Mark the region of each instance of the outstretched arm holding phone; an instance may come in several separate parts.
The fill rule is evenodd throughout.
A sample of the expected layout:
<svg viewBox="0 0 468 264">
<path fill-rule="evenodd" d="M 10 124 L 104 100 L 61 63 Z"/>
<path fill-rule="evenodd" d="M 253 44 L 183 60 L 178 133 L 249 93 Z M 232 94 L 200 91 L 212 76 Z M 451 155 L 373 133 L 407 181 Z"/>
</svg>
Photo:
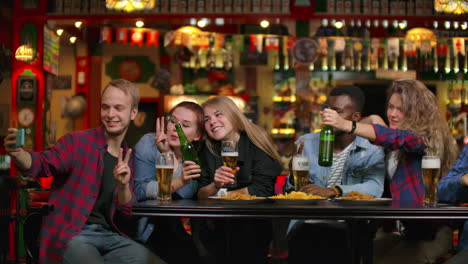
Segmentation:
<svg viewBox="0 0 468 264">
<path fill-rule="evenodd" d="M 17 131 L 22 132 L 16 128 L 9 128 L 8 130 L 9 134 L 6 137 L 4 141 L 5 150 L 12 158 L 16 166 L 21 170 L 27 170 L 31 168 L 32 163 L 32 159 L 30 153 L 29 153 L 23 149 L 24 141 L 24 134 L 22 142 L 17 142 L 19 138 Z"/>
</svg>

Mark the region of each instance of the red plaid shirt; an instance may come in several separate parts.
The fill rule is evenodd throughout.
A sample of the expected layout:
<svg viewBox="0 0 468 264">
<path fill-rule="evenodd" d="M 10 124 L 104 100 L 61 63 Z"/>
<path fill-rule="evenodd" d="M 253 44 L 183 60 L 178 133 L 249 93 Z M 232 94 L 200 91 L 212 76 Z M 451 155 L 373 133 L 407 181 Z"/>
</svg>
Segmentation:
<svg viewBox="0 0 468 264">
<path fill-rule="evenodd" d="M 418 202 L 422 202 L 424 199 L 424 186 L 421 174 L 421 161 L 424 154 L 425 146 L 423 138 L 405 130 L 392 129 L 379 125 L 373 125 L 376 135 L 376 139 L 373 143 L 391 151 L 398 150 L 404 151 L 405 155 L 403 161 L 399 161 L 395 174 L 392 179 L 390 185 L 390 189 L 393 200 L 409 200 Z"/>
<path fill-rule="evenodd" d="M 47 264 L 62 263 L 63 254 L 70 239 L 79 232 L 85 224 L 92 210 L 99 193 L 104 164 L 103 158 L 107 148 L 103 127 L 68 134 L 59 139 L 55 146 L 44 152 L 30 152 L 32 159 L 32 165 L 30 169 L 22 172 L 24 176 L 41 177 L 54 177 L 49 202 L 55 208 L 44 219 L 42 226 L 40 238 L 40 263 Z M 131 202 L 123 204 L 118 204 L 117 187 L 114 193 L 113 204 L 111 208 L 111 219 L 115 214 L 116 210 L 127 216 L 131 214 L 131 206 L 136 200 L 133 193 Z M 133 157 L 129 163 L 132 170 L 131 184 L 133 185 Z M 128 148 L 124 146 L 124 154 Z M 113 222 L 113 227 L 118 230 Z"/>
</svg>

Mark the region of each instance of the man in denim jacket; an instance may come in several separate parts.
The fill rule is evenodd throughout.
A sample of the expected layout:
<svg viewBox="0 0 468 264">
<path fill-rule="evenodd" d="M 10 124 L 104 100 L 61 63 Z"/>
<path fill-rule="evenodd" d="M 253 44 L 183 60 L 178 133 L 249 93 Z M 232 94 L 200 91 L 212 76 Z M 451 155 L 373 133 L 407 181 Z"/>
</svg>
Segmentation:
<svg viewBox="0 0 468 264">
<path fill-rule="evenodd" d="M 296 142 L 298 146 L 303 146 L 302 155 L 308 157 L 309 163 L 309 184 L 301 188 L 301 191 L 329 198 L 344 196 L 355 191 L 375 197 L 381 197 L 384 186 L 384 153 L 382 148 L 372 144 L 366 139 L 341 131 L 335 130 L 335 135 L 333 165 L 329 167 L 322 167 L 318 163 L 320 132 L 302 135 Z M 346 223 L 334 221 L 309 221 L 305 222 L 314 222 L 314 225 L 306 224 L 302 221 L 293 221 L 289 244 L 290 263 L 305 263 L 307 259 L 312 259 L 318 263 L 344 263 L 349 260 L 347 254 L 335 254 L 340 245 L 345 248 L 349 247 L 345 234 L 347 229 Z M 364 103 L 364 95 L 360 88 L 353 86 L 342 86 L 334 89 L 330 92 L 326 106 L 336 111 L 345 119 L 359 121 Z M 316 241 L 317 247 L 313 250 L 310 244 L 312 240 Z M 292 186 L 290 176 L 285 188 L 292 188 Z M 315 237 L 322 239 L 311 239 Z M 327 237 L 332 238 L 327 241 Z M 307 243 L 303 243 L 306 238 Z M 325 259 L 316 259 L 321 257 Z"/>
</svg>

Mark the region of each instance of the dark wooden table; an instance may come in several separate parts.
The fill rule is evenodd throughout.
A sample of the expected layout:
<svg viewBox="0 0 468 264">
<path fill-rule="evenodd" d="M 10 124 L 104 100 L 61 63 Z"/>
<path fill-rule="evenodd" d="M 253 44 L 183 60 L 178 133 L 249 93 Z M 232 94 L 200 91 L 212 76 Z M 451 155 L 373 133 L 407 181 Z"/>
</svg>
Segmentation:
<svg viewBox="0 0 468 264">
<path fill-rule="evenodd" d="M 253 201 L 231 201 L 211 200 L 196 201 L 190 200 L 180 200 L 169 202 L 159 202 L 155 200 L 149 200 L 141 202 L 133 207 L 133 214 L 141 216 L 175 216 L 198 217 L 224 217 L 247 218 L 258 218 L 317 219 L 433 219 L 468 219 L 468 207 L 464 207 L 445 204 L 440 204 L 436 206 L 426 207 L 421 203 L 417 203 L 401 201 L 348 201 L 344 200 L 338 201 L 328 200 L 300 201 L 282 201 L 278 202 L 269 200 L 259 202 Z"/>
<path fill-rule="evenodd" d="M 406 201 L 393 201 L 389 200 L 377 201 L 315 200 L 310 201 L 292 200 L 285 200 L 275 201 L 267 199 L 260 201 L 230 201 L 209 199 L 196 201 L 190 200 L 180 200 L 169 202 L 160 202 L 153 200 L 141 202 L 133 207 L 133 214 L 139 216 L 173 216 L 196 217 L 237 218 L 278 219 L 337 219 L 345 220 L 350 224 L 353 241 L 359 241 L 353 248 L 353 256 L 352 263 L 372 263 L 373 222 L 379 219 L 406 219 L 449 220 L 468 220 L 468 207 L 443 204 L 432 206 Z"/>
</svg>

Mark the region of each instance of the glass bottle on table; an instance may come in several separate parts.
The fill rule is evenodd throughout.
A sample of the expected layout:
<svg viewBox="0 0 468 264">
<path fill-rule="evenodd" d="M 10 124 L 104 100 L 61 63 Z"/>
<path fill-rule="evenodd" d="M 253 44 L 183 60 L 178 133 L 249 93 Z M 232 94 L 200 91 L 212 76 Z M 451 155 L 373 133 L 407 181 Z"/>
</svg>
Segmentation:
<svg viewBox="0 0 468 264">
<path fill-rule="evenodd" d="M 184 161 L 192 161 L 200 165 L 199 158 L 198 160 L 197 152 L 193 144 L 192 144 L 188 141 L 184 132 L 179 122 L 175 125 L 178 135 L 180 144 L 180 148 L 182 155 Z"/>
<path fill-rule="evenodd" d="M 329 167 L 332 165 L 333 159 L 333 155 L 334 137 L 335 139 L 334 131 L 333 127 L 328 125 L 324 125 L 320 133 L 320 139 L 319 148 L 318 163 L 320 166 Z"/>
</svg>

